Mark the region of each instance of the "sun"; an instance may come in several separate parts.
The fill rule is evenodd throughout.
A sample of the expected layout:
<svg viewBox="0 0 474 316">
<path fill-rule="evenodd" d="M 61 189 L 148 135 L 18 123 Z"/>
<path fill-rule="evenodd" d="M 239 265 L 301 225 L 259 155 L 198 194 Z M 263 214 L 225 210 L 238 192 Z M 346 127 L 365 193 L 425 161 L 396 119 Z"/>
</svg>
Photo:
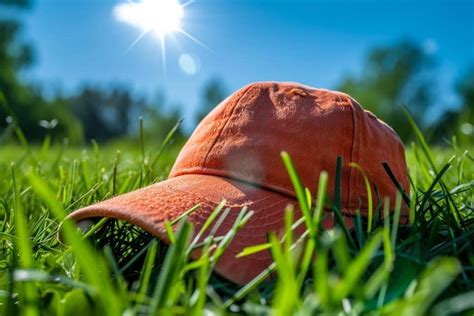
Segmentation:
<svg viewBox="0 0 474 316">
<path fill-rule="evenodd" d="M 194 2 L 194 0 L 190 0 L 182 5 L 178 0 L 141 0 L 133 1 L 129 0 L 126 2 L 118 4 L 113 8 L 113 14 L 118 21 L 126 23 L 135 27 L 141 30 L 141 34 L 136 39 L 129 47 L 127 51 L 137 44 L 144 36 L 150 33 L 154 35 L 158 38 L 161 45 L 161 52 L 164 75 L 166 71 L 166 36 L 175 33 L 179 33 L 185 36 L 201 46 L 209 50 L 209 48 L 189 33 L 182 29 L 181 25 L 184 15 L 184 10 L 186 6 Z"/>
<path fill-rule="evenodd" d="M 140 29 L 144 32 L 147 33 L 151 32 L 161 37 L 169 33 L 175 32 L 180 30 L 182 17 L 184 13 L 183 6 L 176 0 L 141 0 L 134 2 L 129 2 L 118 4 L 114 9 L 114 16 L 120 21 L 127 23 Z"/>
</svg>

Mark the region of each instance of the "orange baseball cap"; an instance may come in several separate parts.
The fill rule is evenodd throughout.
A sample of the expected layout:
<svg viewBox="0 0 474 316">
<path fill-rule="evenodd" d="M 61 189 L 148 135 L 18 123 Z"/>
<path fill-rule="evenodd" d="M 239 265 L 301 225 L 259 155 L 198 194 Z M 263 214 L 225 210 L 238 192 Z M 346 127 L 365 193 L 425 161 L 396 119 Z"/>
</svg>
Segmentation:
<svg viewBox="0 0 474 316">
<path fill-rule="evenodd" d="M 246 283 L 263 271 L 272 261 L 270 252 L 266 251 L 240 258 L 235 257 L 244 247 L 267 242 L 268 232 L 282 232 L 284 228 L 284 210 L 288 204 L 292 204 L 298 209 L 294 189 L 280 156 L 281 151 L 287 151 L 292 158 L 302 181 L 312 192 L 316 192 L 319 175 L 325 169 L 329 174 L 328 195 L 333 196 L 337 157 L 342 156 L 344 162 L 356 162 L 361 166 L 378 194 L 372 194 L 375 204 L 378 196 L 383 197 L 388 196 L 393 204 L 397 189 L 381 164 L 386 161 L 405 192 L 409 192 L 409 185 L 403 145 L 393 129 L 360 106 L 354 99 L 343 93 L 313 88 L 295 83 L 262 82 L 251 84 L 239 90 L 223 101 L 202 120 L 179 154 L 168 179 L 129 193 L 75 211 L 69 216 L 76 221 L 94 217 L 109 217 L 124 220 L 141 227 L 150 233 L 167 242 L 164 221 L 174 219 L 198 203 L 202 206 L 188 217 L 198 232 L 213 210 L 222 199 L 226 199 L 231 210 L 216 235 L 225 234 L 231 227 L 242 207 L 246 206 L 255 213 L 233 240 L 214 269 L 218 274 L 240 285 Z M 344 216 L 352 216 L 359 208 L 362 215 L 367 215 L 367 194 L 362 172 L 345 164 L 342 169 L 342 181 L 341 210 Z M 332 212 L 327 212 L 323 225 L 331 228 L 333 221 Z M 402 209 L 402 215 L 406 215 L 406 209 Z"/>
</svg>

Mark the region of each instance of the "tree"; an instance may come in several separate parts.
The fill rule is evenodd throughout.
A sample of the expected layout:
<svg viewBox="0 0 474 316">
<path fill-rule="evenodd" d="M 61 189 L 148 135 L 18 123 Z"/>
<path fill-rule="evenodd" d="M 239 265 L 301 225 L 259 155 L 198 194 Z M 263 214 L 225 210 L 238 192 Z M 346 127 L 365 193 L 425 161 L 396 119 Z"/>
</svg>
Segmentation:
<svg viewBox="0 0 474 316">
<path fill-rule="evenodd" d="M 109 90 L 100 88 L 96 88 L 88 86 L 83 88 L 77 95 L 70 97 L 67 101 L 77 119 L 82 123 L 85 138 L 88 142 L 93 139 L 101 142 L 124 137 L 136 137 L 138 134 L 137 124 L 141 115 L 144 119 L 145 125 L 145 132 L 148 139 L 160 141 L 164 139 L 166 135 L 179 120 L 179 114 L 176 110 L 169 113 L 165 113 L 161 110 L 164 103 L 164 99 L 158 100 L 152 104 L 146 101 L 145 99 L 133 94 L 125 87 L 116 86 Z M 178 130 L 177 136 L 182 135 L 181 130 Z"/>
<path fill-rule="evenodd" d="M 81 138 L 81 131 L 77 121 L 73 117 L 67 107 L 61 99 L 46 102 L 38 88 L 22 83 L 19 78 L 19 72 L 32 65 L 34 59 L 33 49 L 29 44 L 19 41 L 19 35 L 21 31 L 21 22 L 12 15 L 7 18 L 0 16 L 0 132 L 6 129 L 9 124 L 14 124 L 20 128 L 28 139 L 35 140 L 41 139 L 47 134 L 60 137 L 67 137 L 74 142 L 79 142 Z M 12 10 L 23 10 L 29 7 L 30 2 L 26 0 L 2 0 L 0 4 L 0 8 Z"/>
<path fill-rule="evenodd" d="M 370 110 L 394 128 L 403 140 L 409 140 L 411 133 L 411 129 L 401 108 L 402 105 L 406 106 L 419 124 L 423 123 L 424 116 L 433 100 L 435 82 L 433 74 L 435 63 L 433 57 L 425 53 L 423 49 L 417 43 L 405 40 L 394 44 L 375 48 L 368 53 L 361 73 L 359 77 L 349 76 L 341 81 L 337 89 L 349 94 L 359 101 L 361 105 Z"/>
<path fill-rule="evenodd" d="M 32 50 L 30 46 L 24 43 L 20 43 L 17 39 L 21 28 L 20 22 L 12 17 L 7 18 L 3 17 L 0 21 L 0 92 L 2 101 L 0 111 L 0 128 L 4 129 L 11 119 L 7 120 L 7 116 L 11 118 L 14 114 L 21 115 L 25 110 L 22 106 L 25 100 L 29 97 L 27 89 L 19 83 L 18 72 L 32 63 Z M 28 3 L 24 1 L 2 1 L 0 6 L 10 10 L 14 7 L 20 9 L 26 8 Z"/>
<path fill-rule="evenodd" d="M 461 98 L 462 105 L 460 111 L 460 120 L 472 124 L 474 121 L 474 64 L 469 69 L 464 75 L 458 82 L 456 86 L 456 90 Z"/>
<path fill-rule="evenodd" d="M 162 113 L 159 106 L 152 106 L 146 103 L 144 99 L 132 94 L 127 88 L 116 86 L 111 89 L 106 89 L 87 86 L 76 94 L 68 97 L 58 95 L 50 100 L 44 98 L 40 88 L 20 81 L 18 73 L 33 64 L 33 51 L 30 45 L 20 41 L 18 36 L 21 30 L 21 21 L 13 17 L 6 19 L 0 15 L 0 141 L 4 141 L 6 135 L 11 135 L 12 125 L 19 126 L 28 140 L 41 140 L 47 135 L 58 137 L 68 137 L 72 143 L 82 143 L 84 139 L 89 140 L 107 141 L 116 138 L 134 135 L 132 129 L 140 116 L 144 116 L 149 131 L 155 139 L 162 139 L 178 120 L 179 114 L 175 112 L 168 114 Z M 30 2 L 26 0 L 0 0 L 0 10 L 4 7 L 10 10 L 23 10 L 29 7 Z"/>
<path fill-rule="evenodd" d="M 446 111 L 438 122 L 432 126 L 433 134 L 438 138 L 446 138 L 449 140 L 451 136 L 455 136 L 459 144 L 472 144 L 474 139 L 474 65 L 472 65 L 461 77 L 456 83 L 455 88 L 460 100 L 460 104 L 457 109 Z"/>
<path fill-rule="evenodd" d="M 93 139 L 99 141 L 103 141 L 128 135 L 131 119 L 130 112 L 134 109 L 144 108 L 143 101 L 134 98 L 127 89 L 120 87 L 115 87 L 109 91 L 97 88 L 89 87 L 84 87 L 78 95 L 70 97 L 68 101 L 73 113 L 82 124 L 84 131 L 84 138 L 89 141 Z"/>
<path fill-rule="evenodd" d="M 168 104 L 168 101 L 163 93 L 159 93 L 153 101 L 144 103 L 146 104 L 137 115 L 143 116 L 146 140 L 156 144 L 161 144 L 167 135 L 180 120 L 182 118 L 179 110 L 179 106 L 175 104 Z M 171 141 L 180 143 L 184 141 L 186 137 L 181 125 L 179 126 L 174 135 Z M 167 111 L 163 110 L 166 108 L 170 109 Z"/>
<path fill-rule="evenodd" d="M 209 112 L 223 100 L 227 97 L 227 93 L 223 83 L 220 79 L 215 78 L 208 81 L 205 85 L 202 91 L 202 96 L 201 94 L 202 99 L 197 116 L 197 122 L 201 121 Z"/>
</svg>

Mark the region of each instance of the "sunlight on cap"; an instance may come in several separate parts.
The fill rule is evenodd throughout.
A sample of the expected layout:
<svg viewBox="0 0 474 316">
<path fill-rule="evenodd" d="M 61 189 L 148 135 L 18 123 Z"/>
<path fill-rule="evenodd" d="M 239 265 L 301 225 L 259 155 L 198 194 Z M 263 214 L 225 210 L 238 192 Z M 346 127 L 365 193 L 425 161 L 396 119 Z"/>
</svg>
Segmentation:
<svg viewBox="0 0 474 316">
<path fill-rule="evenodd" d="M 176 0 L 141 0 L 137 2 L 129 2 L 118 4 L 114 9 L 114 15 L 118 20 L 139 28 L 145 32 L 152 32 L 159 36 L 162 36 L 168 33 L 178 31 L 180 28 L 181 20 L 183 16 L 183 6 Z"/>
</svg>

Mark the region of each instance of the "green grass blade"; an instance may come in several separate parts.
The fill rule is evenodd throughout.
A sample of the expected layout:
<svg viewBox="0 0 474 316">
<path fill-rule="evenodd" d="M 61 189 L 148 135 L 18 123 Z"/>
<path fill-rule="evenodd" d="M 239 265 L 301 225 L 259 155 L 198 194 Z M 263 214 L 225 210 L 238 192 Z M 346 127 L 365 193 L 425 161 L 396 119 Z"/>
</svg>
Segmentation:
<svg viewBox="0 0 474 316">
<path fill-rule="evenodd" d="M 140 276 L 139 284 L 140 284 L 138 292 L 140 294 L 138 302 L 143 304 L 143 298 L 147 292 L 149 288 L 149 284 L 154 262 L 156 260 L 156 256 L 158 248 L 158 243 L 156 239 L 153 239 L 151 245 L 148 249 L 145 260 L 145 264 L 143 266 Z"/>
<path fill-rule="evenodd" d="M 394 214 L 391 232 L 391 245 L 393 249 L 395 248 L 396 244 L 398 229 L 399 224 L 400 220 L 401 206 L 401 201 L 402 197 L 400 193 L 398 192 L 396 196 Z"/>
<path fill-rule="evenodd" d="M 343 216 L 341 212 L 341 205 L 342 185 L 341 180 L 342 182 L 342 175 L 343 157 L 338 155 L 336 163 L 336 171 L 334 191 L 334 198 L 333 209 L 335 221 L 335 226 L 341 228 L 345 235 L 347 240 L 353 249 L 356 249 L 355 243 L 347 227 Z"/>
<path fill-rule="evenodd" d="M 321 224 L 321 220 L 324 212 L 324 205 L 326 197 L 328 179 L 328 175 L 326 171 L 322 171 L 320 175 L 318 186 L 318 190 L 316 202 L 316 208 L 313 217 L 313 222 L 314 232 L 316 235 L 319 233 L 319 229 Z"/>
<path fill-rule="evenodd" d="M 292 183 L 295 190 L 296 196 L 300 207 L 306 222 L 307 227 L 310 231 L 311 236 L 314 236 L 314 229 L 312 221 L 312 216 L 310 212 L 310 206 L 307 202 L 306 193 L 303 185 L 297 173 L 293 163 L 288 153 L 286 152 L 281 152 L 281 156 L 284 164 L 290 177 Z"/>
<path fill-rule="evenodd" d="M 181 269 L 184 265 L 187 258 L 185 250 L 186 247 L 192 232 L 192 224 L 184 217 L 177 230 L 176 238 L 176 242 L 170 246 L 165 259 L 154 291 L 152 300 L 149 306 L 149 314 L 160 314 L 160 310 L 165 307 L 170 305 L 170 299 L 178 286 L 177 281 L 180 277 L 180 273 Z"/>
<path fill-rule="evenodd" d="M 241 252 L 236 255 L 236 258 L 239 258 L 251 255 L 262 251 L 267 250 L 271 248 L 271 243 L 262 243 L 264 244 L 254 245 L 256 246 L 251 246 L 244 248 Z"/>
<path fill-rule="evenodd" d="M 334 290 L 334 298 L 336 301 L 340 301 L 348 296 L 358 283 L 362 275 L 366 270 L 370 263 L 372 258 L 379 247 L 383 239 L 383 232 L 384 231 L 380 230 L 373 235 L 367 242 L 358 255 L 348 266 L 340 283 L 337 284 Z"/>
<path fill-rule="evenodd" d="M 367 195 L 367 208 L 368 222 L 367 231 L 369 234 L 372 230 L 373 222 L 373 206 L 372 193 L 372 189 L 368 178 L 364 170 L 359 164 L 352 162 L 348 164 L 350 167 L 358 169 L 361 173 L 363 177 L 366 189 Z"/>
<path fill-rule="evenodd" d="M 432 315 L 435 316 L 453 315 L 462 314 L 466 315 L 474 313 L 474 290 L 469 292 L 463 293 L 442 301 L 438 303 L 433 307 L 432 311 Z"/>
<path fill-rule="evenodd" d="M 62 222 L 62 233 L 66 242 L 70 246 L 76 257 L 86 276 L 96 289 L 103 306 L 110 315 L 117 315 L 122 309 L 122 301 L 116 295 L 112 285 L 108 276 L 108 270 L 106 266 L 98 255 L 87 242 L 83 240 L 72 220 L 65 220 L 65 216 L 62 205 L 58 201 L 52 193 L 45 182 L 34 173 L 29 173 L 28 178 L 31 185 L 36 194 L 43 199 L 53 216 L 60 222 Z M 89 267 L 96 267 L 94 270 Z"/>
<path fill-rule="evenodd" d="M 176 132 L 177 132 L 183 120 L 184 119 L 179 119 L 178 121 L 168 133 L 163 141 L 160 146 L 157 153 L 156 152 L 155 157 L 154 159 L 150 165 L 150 169 L 153 170 L 155 166 L 162 154 L 164 150 L 171 140 Z"/>
<path fill-rule="evenodd" d="M 20 262 L 19 267 L 25 269 L 31 269 L 34 265 L 34 260 L 28 227 L 27 219 L 24 211 L 23 204 L 20 198 L 17 186 L 15 174 L 14 166 L 11 166 L 11 174 L 14 192 L 15 220 L 16 238 Z M 37 294 L 33 283 L 23 283 L 24 301 L 23 306 L 25 315 L 39 315 Z"/>
</svg>

